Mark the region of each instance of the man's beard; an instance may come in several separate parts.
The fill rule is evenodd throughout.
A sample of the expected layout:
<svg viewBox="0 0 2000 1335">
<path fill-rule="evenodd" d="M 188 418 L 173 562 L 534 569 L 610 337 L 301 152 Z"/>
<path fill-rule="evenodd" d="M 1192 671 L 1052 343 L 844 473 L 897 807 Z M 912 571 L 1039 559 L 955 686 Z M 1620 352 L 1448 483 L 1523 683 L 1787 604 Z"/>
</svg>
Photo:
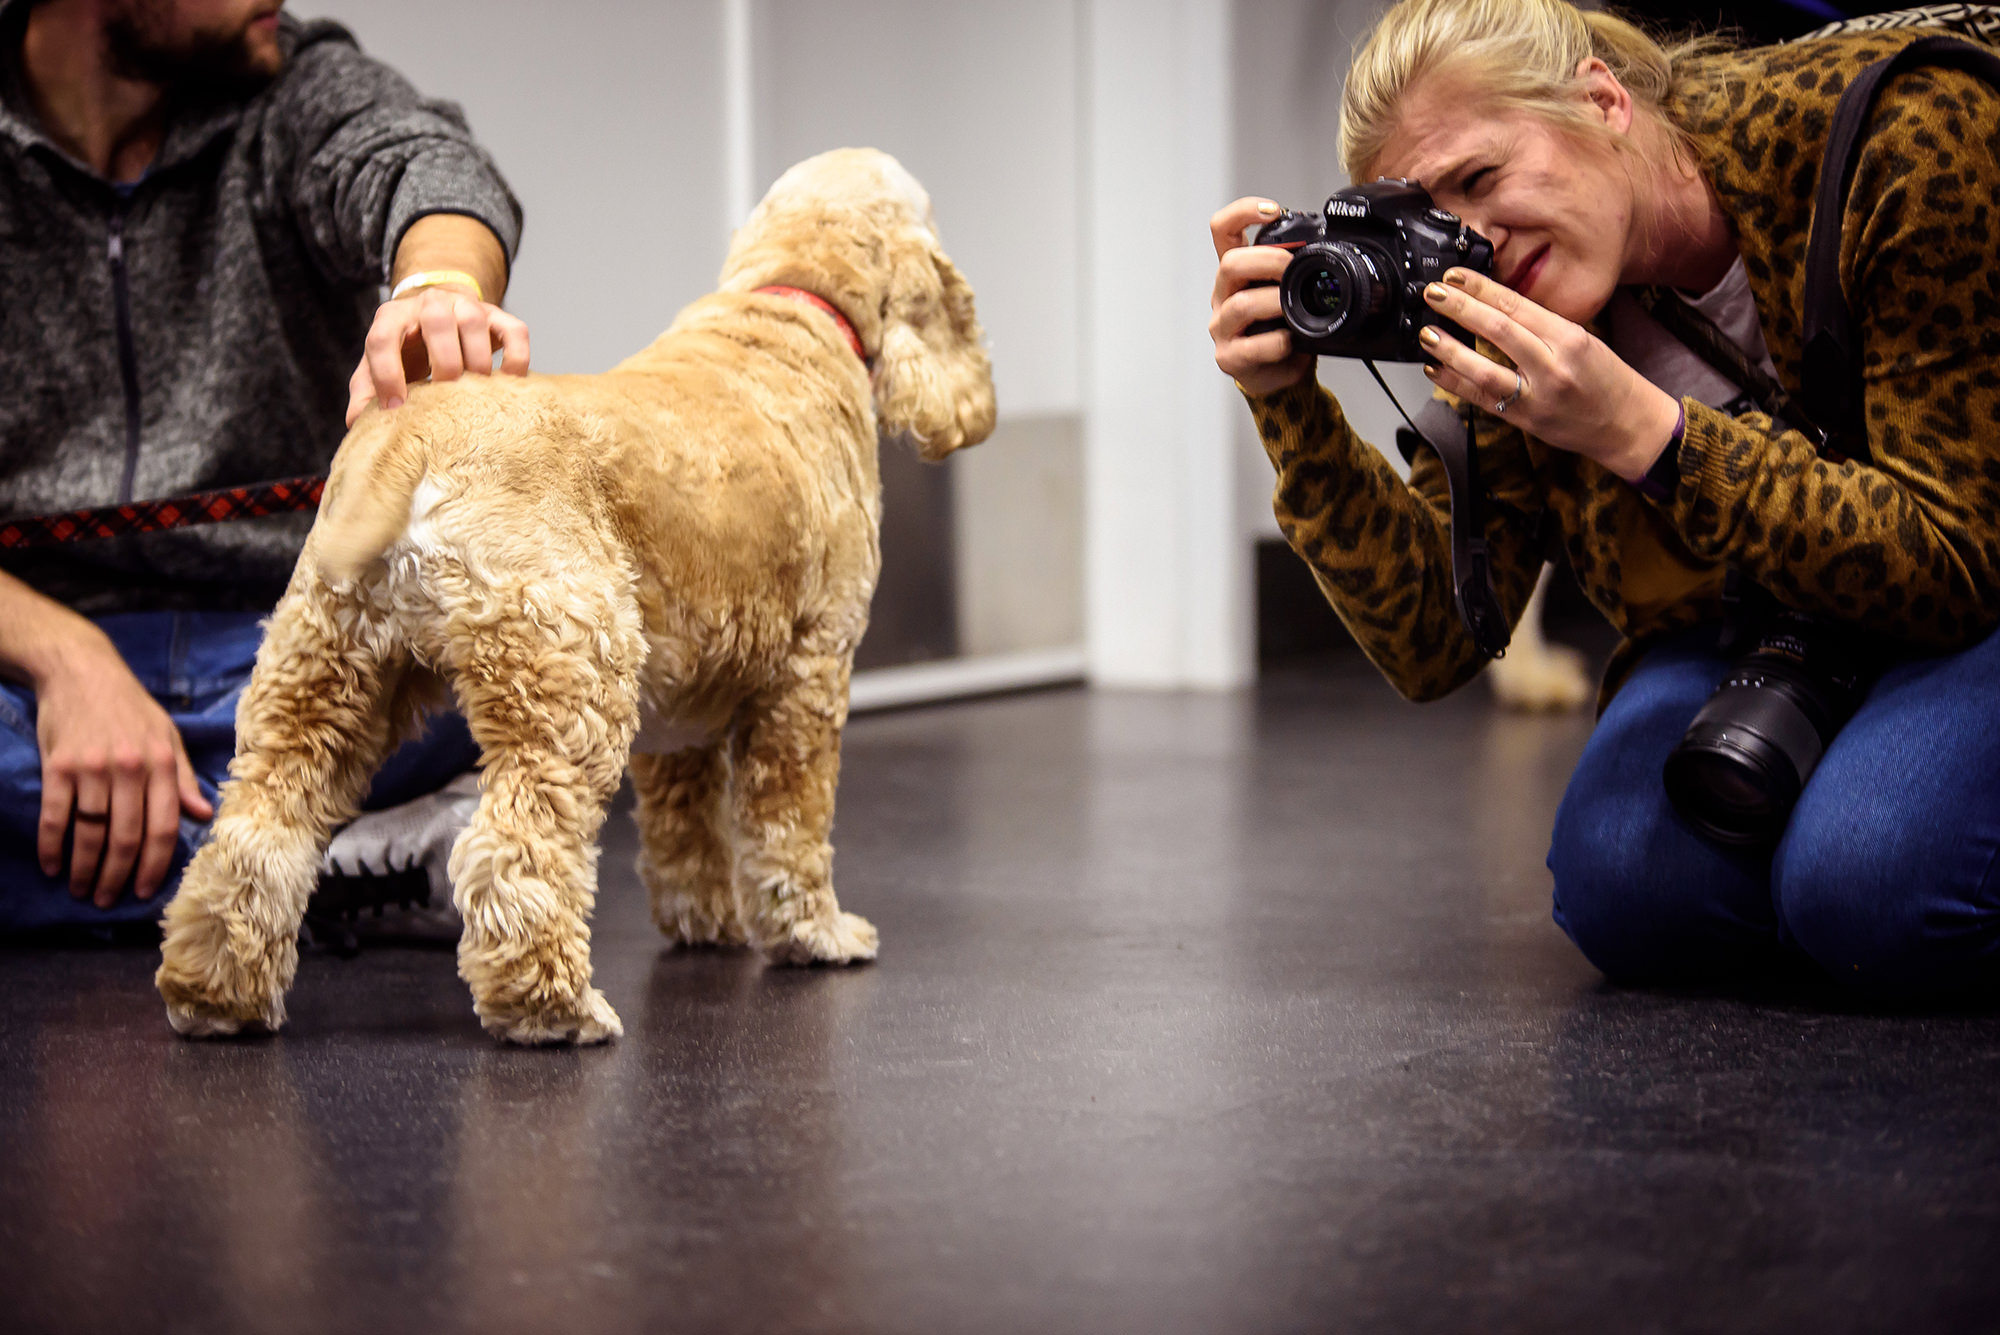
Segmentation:
<svg viewBox="0 0 2000 1335">
<path fill-rule="evenodd" d="M 252 36 L 249 19 L 235 32 L 211 31 L 177 37 L 171 26 L 171 0 L 126 0 L 105 18 L 105 35 L 112 68 L 121 76 L 140 79 L 171 90 L 183 99 L 200 102 L 235 100 L 261 89 L 280 73 L 283 57 Z"/>
</svg>

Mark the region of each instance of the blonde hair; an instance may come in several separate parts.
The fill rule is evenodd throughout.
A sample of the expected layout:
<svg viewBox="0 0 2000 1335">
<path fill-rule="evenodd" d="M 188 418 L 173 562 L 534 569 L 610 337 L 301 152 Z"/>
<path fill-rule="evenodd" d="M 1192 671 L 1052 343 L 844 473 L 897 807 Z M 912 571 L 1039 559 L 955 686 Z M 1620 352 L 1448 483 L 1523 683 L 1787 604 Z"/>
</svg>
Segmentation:
<svg viewBox="0 0 2000 1335">
<path fill-rule="evenodd" d="M 1484 108 L 1527 110 L 1560 128 L 1611 140 L 1622 149 L 1635 147 L 1624 136 L 1614 136 L 1585 110 L 1577 68 L 1592 56 L 1602 59 L 1639 107 L 1655 116 L 1677 150 L 1689 142 L 1668 111 L 1687 81 L 1689 61 L 1729 45 L 1717 37 L 1698 37 L 1663 45 L 1631 22 L 1609 13 L 1581 11 L 1567 0 L 1402 0 L 1383 15 L 1357 52 L 1343 92 L 1339 140 L 1341 159 L 1351 178 L 1359 181 L 1395 132 L 1403 99 L 1417 82 L 1442 71 L 1472 90 Z"/>
</svg>

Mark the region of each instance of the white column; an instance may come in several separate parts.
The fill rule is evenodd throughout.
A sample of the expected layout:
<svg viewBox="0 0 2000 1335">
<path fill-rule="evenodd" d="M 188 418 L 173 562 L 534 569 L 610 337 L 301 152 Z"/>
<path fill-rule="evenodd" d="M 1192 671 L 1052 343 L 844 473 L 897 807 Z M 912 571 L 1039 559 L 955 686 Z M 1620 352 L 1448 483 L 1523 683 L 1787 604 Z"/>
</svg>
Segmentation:
<svg viewBox="0 0 2000 1335">
<path fill-rule="evenodd" d="M 1250 543 L 1238 517 L 1231 416 L 1244 410 L 1231 384 L 1215 367 L 1205 328 L 1215 261 L 1205 221 L 1227 199 L 1231 108 L 1229 0 L 1084 0 L 1085 213 L 1086 611 L 1092 681 L 1112 686 L 1229 688 L 1248 682 L 1254 669 Z"/>
<path fill-rule="evenodd" d="M 755 205 L 756 173 L 755 154 L 753 0 L 722 0 L 722 71 L 725 186 L 723 196 L 725 242 L 741 224 Z"/>
</svg>

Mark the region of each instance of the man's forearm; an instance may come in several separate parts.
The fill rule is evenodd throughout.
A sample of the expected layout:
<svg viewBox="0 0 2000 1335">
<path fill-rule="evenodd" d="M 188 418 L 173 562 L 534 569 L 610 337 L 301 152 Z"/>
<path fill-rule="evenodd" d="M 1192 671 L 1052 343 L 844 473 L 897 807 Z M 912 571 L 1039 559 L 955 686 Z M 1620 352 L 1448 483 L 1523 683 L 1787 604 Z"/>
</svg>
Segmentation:
<svg viewBox="0 0 2000 1335">
<path fill-rule="evenodd" d="M 499 239 L 484 223 L 473 217 L 459 214 L 431 214 L 417 220 L 405 231 L 396 251 L 391 283 L 398 283 L 413 273 L 453 270 L 470 273 L 478 282 L 482 299 L 495 305 L 501 305 L 508 279 L 507 255 Z"/>
<path fill-rule="evenodd" d="M 89 620 L 10 575 L 0 571 L 0 676 L 31 686 L 39 692 L 45 683 L 86 655 L 115 652 L 102 632 Z"/>
<path fill-rule="evenodd" d="M 363 357 L 352 376 L 346 420 L 351 427 L 371 401 L 392 412 L 404 402 L 409 383 L 426 378 L 445 383 L 466 373 L 487 374 L 498 352 L 504 374 L 525 375 L 529 368 L 528 330 L 521 320 L 500 308 L 507 281 L 507 253 L 499 238 L 480 219 L 460 214 L 433 214 L 420 218 L 403 233 L 391 272 L 394 285 L 421 274 L 412 290 L 381 305 L 366 339 Z"/>
</svg>

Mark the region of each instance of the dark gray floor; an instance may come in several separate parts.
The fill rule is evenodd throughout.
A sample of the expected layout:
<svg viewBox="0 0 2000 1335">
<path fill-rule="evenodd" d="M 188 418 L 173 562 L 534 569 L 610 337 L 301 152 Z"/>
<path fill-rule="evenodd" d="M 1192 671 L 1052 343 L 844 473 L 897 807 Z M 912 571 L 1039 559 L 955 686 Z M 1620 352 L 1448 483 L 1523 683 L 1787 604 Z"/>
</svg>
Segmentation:
<svg viewBox="0 0 2000 1335">
<path fill-rule="evenodd" d="M 857 720 L 850 733 L 837 843 L 841 898 L 883 930 L 881 962 L 847 972 L 769 972 L 743 956 L 662 954 L 636 890 L 629 823 L 612 824 L 596 947 L 600 982 L 628 1025 L 622 1043 L 586 1051 L 505 1051 L 480 1034 L 446 953 L 404 950 L 304 961 L 282 1037 L 218 1045 L 174 1040 L 150 986 L 150 951 L 0 953 L 0 1329 L 235 1331 L 1908 1331 L 2000 1329 L 2000 1019 L 1974 1013 L 1868 1015 L 1801 993 L 1693 995 L 1609 991 L 1548 922 L 1544 835 L 1588 722 L 1501 717 L 1478 691 L 1418 710 L 1351 663 L 1328 674 L 1281 676 L 1246 698 L 1056 693 Z"/>
</svg>

